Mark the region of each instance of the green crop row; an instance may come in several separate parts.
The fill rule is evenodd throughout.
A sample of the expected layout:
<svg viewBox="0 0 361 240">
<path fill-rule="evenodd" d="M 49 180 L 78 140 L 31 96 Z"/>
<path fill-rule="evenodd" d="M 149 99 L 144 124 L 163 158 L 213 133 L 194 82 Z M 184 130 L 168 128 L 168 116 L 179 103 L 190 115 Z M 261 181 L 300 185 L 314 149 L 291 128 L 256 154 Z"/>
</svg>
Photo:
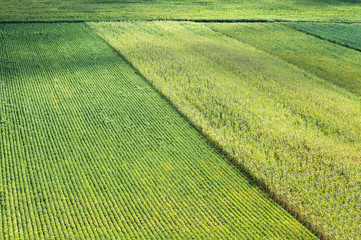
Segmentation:
<svg viewBox="0 0 361 240">
<path fill-rule="evenodd" d="M 169 19 L 198 20 L 296 20 L 360 22 L 361 8 L 361 2 L 358 0 L 352 2 L 336 0 L 325 1 L 311 0 L 260 0 L 256 1 L 248 0 L 239 1 L 235 0 L 184 0 L 180 1 L 170 0 L 114 0 L 110 1 L 98 0 L 87 1 L 83 0 L 2 0 L 0 6 L 0 21 L 6 22 L 17 21 L 23 22 L 32 21 L 88 21 L 131 20 Z"/>
<path fill-rule="evenodd" d="M 307 32 L 328 40 L 343 45 L 356 49 L 361 50 L 361 24 L 351 24 L 329 23 L 322 23 L 305 22 L 301 23 L 286 23 L 287 25 L 295 28 L 302 31 Z"/>
<path fill-rule="evenodd" d="M 361 53 L 345 47 L 322 40 L 287 27 L 280 24 L 265 23 L 255 24 L 241 23 L 239 24 L 210 24 L 211 28 L 215 30 L 223 33 L 240 41 L 251 45 L 259 49 L 267 52 L 278 57 L 283 60 L 335 84 L 342 87 L 358 96 L 361 96 L 361 77 L 360 73 L 361 65 Z"/>
<path fill-rule="evenodd" d="M 121 22 L 119 23 L 88 23 L 92 28 L 127 59 L 195 125 L 206 135 L 232 156 L 254 176 L 267 187 L 292 210 L 300 215 L 302 219 L 331 239 L 357 239 L 361 237 L 359 229 L 361 200 L 360 184 L 361 128 L 360 122 L 361 116 L 360 99 L 347 91 L 249 45 L 210 29 L 207 24 L 179 22 Z M 223 31 L 230 35 L 247 35 L 246 27 L 263 29 L 269 25 L 239 25 L 235 24 L 228 27 L 233 31 Z M 273 45 L 272 34 L 259 35 L 253 34 L 253 41 Z M 279 49 L 294 48 L 292 38 L 289 43 L 279 42 Z M 302 33 L 277 24 L 276 29 L 281 28 L 292 31 L 296 35 Z M 312 56 L 305 55 L 304 61 L 313 62 Z M 229 26 L 217 25 L 218 31 Z M 337 62 L 342 66 L 343 60 Z"/>
<path fill-rule="evenodd" d="M 317 239 L 312 233 L 279 205 L 216 149 L 198 132 L 163 98 L 99 37 L 84 24 L 65 24 L 0 24 L 1 63 L 0 72 L 0 239 L 279 239 Z"/>
</svg>

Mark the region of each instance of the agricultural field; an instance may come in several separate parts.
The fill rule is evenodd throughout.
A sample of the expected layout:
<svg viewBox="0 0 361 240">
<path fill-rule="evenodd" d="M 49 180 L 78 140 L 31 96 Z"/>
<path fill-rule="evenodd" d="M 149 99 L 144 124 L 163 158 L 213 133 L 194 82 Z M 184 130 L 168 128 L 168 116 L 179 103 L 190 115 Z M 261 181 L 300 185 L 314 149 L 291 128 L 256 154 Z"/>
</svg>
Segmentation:
<svg viewBox="0 0 361 240">
<path fill-rule="evenodd" d="M 0 0 L 0 239 L 283 239 L 361 239 L 361 0 L 145 0 Z"/>
<path fill-rule="evenodd" d="M 322 23 L 304 22 L 302 23 L 290 22 L 286 24 L 299 30 L 312 34 L 324 39 L 361 51 L 361 24 L 351 24 L 329 23 Z"/>
<path fill-rule="evenodd" d="M 63 23 L 59 24 L 0 24 L 1 63 L 0 68 L 0 184 L 0 239 L 224 239 L 318 239 L 310 231 L 266 194 L 264 190 L 253 182 L 213 146 L 122 58 L 84 24 Z"/>
<path fill-rule="evenodd" d="M 173 19 L 182 20 L 226 20 L 231 21 L 235 20 L 248 21 L 282 21 L 287 20 L 318 21 L 361 22 L 361 0 L 355 0 L 256 0 L 180 0 L 68 0 L 0 0 L 0 22 L 57 21 L 87 21 L 132 20 L 147 20 L 158 19 L 169 20 Z"/>
<path fill-rule="evenodd" d="M 200 130 L 210 139 L 223 149 L 293 212 L 329 239 L 361 239 L 360 231 L 361 187 L 361 123 L 361 104 L 359 96 L 282 60 L 278 57 L 257 49 L 232 37 L 211 29 L 216 26 L 218 30 L 222 28 L 239 29 L 240 34 L 249 25 L 233 24 L 206 24 L 202 23 L 153 21 L 149 22 L 88 23 L 97 33 L 130 62 L 161 92 Z M 303 35 L 306 39 L 310 36 L 281 25 L 255 24 L 254 29 L 267 27 L 289 31 L 293 31 L 295 35 Z M 289 46 L 280 41 L 280 50 Z M 311 48 L 315 43 L 309 42 Z M 346 52 L 350 49 L 342 47 Z"/>
<path fill-rule="evenodd" d="M 236 39 L 244 43 L 250 44 L 256 48 L 274 55 L 287 62 L 316 75 L 348 90 L 358 96 L 361 96 L 361 76 L 360 72 L 361 66 L 361 53 L 357 51 L 310 36 L 283 25 L 272 23 L 239 23 L 221 24 L 216 23 L 208 25 L 213 29 Z"/>
</svg>

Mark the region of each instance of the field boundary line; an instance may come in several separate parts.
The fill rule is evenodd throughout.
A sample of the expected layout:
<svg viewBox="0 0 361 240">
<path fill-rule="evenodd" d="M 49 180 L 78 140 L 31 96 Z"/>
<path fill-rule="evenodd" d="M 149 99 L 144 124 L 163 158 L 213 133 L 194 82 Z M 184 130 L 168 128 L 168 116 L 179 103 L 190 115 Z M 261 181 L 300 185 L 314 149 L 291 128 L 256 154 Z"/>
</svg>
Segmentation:
<svg viewBox="0 0 361 240">
<path fill-rule="evenodd" d="M 92 22 L 96 23 L 101 22 L 131 22 L 136 21 L 143 22 L 163 21 L 176 22 L 187 22 L 208 23 L 212 23 L 210 22 L 219 23 L 234 23 L 238 22 L 251 23 L 265 23 L 288 22 L 299 22 L 297 21 L 278 20 L 254 19 L 233 19 L 235 20 L 229 19 L 176 19 L 131 19 L 127 20 L 69 20 L 65 20 L 43 21 L 37 21 L 39 20 L 33 21 L 0 21 L 0 24 L 19 24 L 30 23 L 28 24 L 41 23 L 83 23 Z"/>
<path fill-rule="evenodd" d="M 44 20 L 37 20 L 23 21 L 19 20 L 7 21 L 0 21 L 0 24 L 22 24 L 27 23 L 31 24 L 38 23 L 79 23 L 96 22 L 94 23 L 101 22 L 123 22 L 142 21 L 147 22 L 158 21 L 181 22 L 185 22 L 208 23 L 285 23 L 292 22 L 301 23 L 305 22 L 316 23 L 335 23 L 350 24 L 361 23 L 361 21 L 350 21 L 342 20 L 338 21 L 318 20 L 300 20 L 278 19 L 185 19 L 187 18 L 181 19 L 165 19 L 159 18 L 161 19 L 132 19 L 100 20 L 52 20 L 48 21 Z"/>
</svg>

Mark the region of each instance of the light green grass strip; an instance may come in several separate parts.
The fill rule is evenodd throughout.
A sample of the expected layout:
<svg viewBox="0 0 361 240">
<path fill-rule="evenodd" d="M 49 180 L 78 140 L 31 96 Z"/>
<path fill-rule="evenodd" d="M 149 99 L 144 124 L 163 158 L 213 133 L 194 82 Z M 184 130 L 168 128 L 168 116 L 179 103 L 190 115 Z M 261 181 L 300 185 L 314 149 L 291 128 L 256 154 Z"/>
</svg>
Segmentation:
<svg viewBox="0 0 361 240">
<path fill-rule="evenodd" d="M 267 24 L 261 23 L 252 24 L 243 23 L 239 24 L 210 24 L 211 28 L 221 32 L 253 46 L 259 49 L 270 53 L 282 59 L 322 78 L 346 89 L 358 96 L 361 96 L 361 53 L 351 49 L 323 40 L 314 37 L 279 24 Z"/>
<path fill-rule="evenodd" d="M 210 19 L 225 20 L 286 20 L 335 21 L 360 22 L 361 10 L 361 0 L 355 0 L 354 1 L 344 0 L 259 0 L 185 0 L 83 0 L 0 0 L 0 21 L 65 21 L 130 20 L 171 19 L 204 20 Z"/>
<path fill-rule="evenodd" d="M 299 30 L 307 32 L 336 43 L 356 49 L 361 51 L 361 24 L 351 24 L 329 23 L 321 23 L 305 22 L 300 23 L 285 23 L 286 25 L 291 26 Z"/>
<path fill-rule="evenodd" d="M 116 53 L 84 24 L 9 24 L 0 26 L 1 45 L 0 60 L 0 239 L 317 239 L 314 235 L 274 201 L 219 152 L 183 118 Z"/>
<path fill-rule="evenodd" d="M 248 45 L 213 31 L 204 24 L 164 22 L 89 23 L 89 25 L 139 69 L 151 83 L 172 101 L 174 105 L 192 121 L 205 134 L 220 145 L 253 175 L 268 186 L 276 195 L 314 227 L 332 239 L 361 239 L 359 228 L 361 224 L 360 214 L 361 205 L 361 165 L 360 161 L 361 151 L 361 104 L 358 98 L 346 91 Z"/>
</svg>

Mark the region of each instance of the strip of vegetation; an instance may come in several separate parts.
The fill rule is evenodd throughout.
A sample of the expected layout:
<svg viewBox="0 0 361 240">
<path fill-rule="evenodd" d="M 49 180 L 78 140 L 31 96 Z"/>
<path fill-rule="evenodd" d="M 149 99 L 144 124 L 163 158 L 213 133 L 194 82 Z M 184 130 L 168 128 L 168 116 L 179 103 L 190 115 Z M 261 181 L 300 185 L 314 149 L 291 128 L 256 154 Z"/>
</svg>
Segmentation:
<svg viewBox="0 0 361 240">
<path fill-rule="evenodd" d="M 198 132 L 115 52 L 84 24 L 2 24 L 0 28 L 0 61 L 0 239 L 225 239 L 317 239 L 314 235 L 233 165 Z"/>
<path fill-rule="evenodd" d="M 133 0 L 129 1 L 119 0 L 103 1 L 105 0 L 94 0 L 90 1 L 84 0 L 2 0 L 0 6 L 0 22 L 26 21 L 67 21 L 128 20 L 171 19 L 200 20 L 220 20 L 218 19 L 229 20 L 249 19 L 252 20 L 285 20 L 334 21 L 360 22 L 361 8 L 361 2 L 358 1 L 351 4 L 344 1 L 335 0 L 331 1 L 301 0 L 291 0 L 287 1 L 281 0 L 245 0 L 241 1 L 235 0 L 156 0 Z"/>
<path fill-rule="evenodd" d="M 360 97 L 361 95 L 361 77 L 360 73 L 361 65 L 361 53 L 348 48 L 319 39 L 279 24 L 265 23 L 253 24 L 242 23 L 238 24 L 210 24 L 212 29 L 219 31 L 240 41 L 251 45 L 261 50 L 265 51 L 320 77 L 337 85 L 342 87 Z"/>
<path fill-rule="evenodd" d="M 300 23 L 286 23 L 286 25 L 290 26 L 296 29 L 312 34 L 324 39 L 355 49 L 361 51 L 361 24 L 352 24 L 330 23 L 323 23 L 305 22 Z"/>
<path fill-rule="evenodd" d="M 254 176 L 274 192 L 279 199 L 316 229 L 332 239 L 357 239 L 361 237 L 359 230 L 361 223 L 359 216 L 361 189 L 360 159 L 361 153 L 361 111 L 359 98 L 346 91 L 276 58 L 239 41 L 213 31 L 204 24 L 173 22 L 124 22 L 120 23 L 88 23 L 94 30 L 122 54 L 161 92 L 208 137 L 219 144 Z"/>
</svg>

